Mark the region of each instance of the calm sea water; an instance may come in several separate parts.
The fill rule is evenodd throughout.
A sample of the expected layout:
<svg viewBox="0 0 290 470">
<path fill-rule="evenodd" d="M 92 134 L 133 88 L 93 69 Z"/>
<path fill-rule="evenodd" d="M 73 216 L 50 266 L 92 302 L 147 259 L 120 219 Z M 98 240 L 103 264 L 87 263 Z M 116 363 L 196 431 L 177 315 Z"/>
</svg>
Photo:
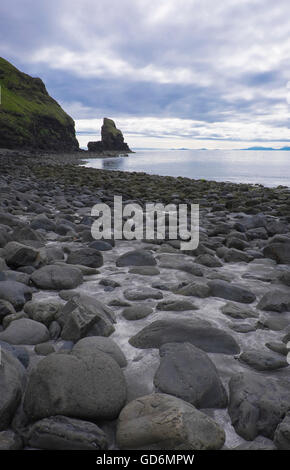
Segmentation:
<svg viewBox="0 0 290 470">
<path fill-rule="evenodd" d="M 88 159 L 85 166 L 101 169 L 141 172 L 166 176 L 181 176 L 196 179 L 202 179 L 220 181 L 228 181 L 238 183 L 244 183 L 261 184 L 265 186 L 272 187 L 282 185 L 290 187 L 290 151 L 254 151 L 232 150 L 144 150 L 131 154 L 127 157 L 119 157 L 100 159 Z"/>
</svg>

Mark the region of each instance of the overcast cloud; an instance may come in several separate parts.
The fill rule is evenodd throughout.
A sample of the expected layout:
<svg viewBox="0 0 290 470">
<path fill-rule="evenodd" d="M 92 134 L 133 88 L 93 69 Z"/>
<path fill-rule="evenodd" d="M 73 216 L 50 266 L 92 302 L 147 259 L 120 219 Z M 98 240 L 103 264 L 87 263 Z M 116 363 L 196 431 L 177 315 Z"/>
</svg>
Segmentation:
<svg viewBox="0 0 290 470">
<path fill-rule="evenodd" d="M 290 0 L 222 0 L 128 0 L 52 0 L 48 1 L 26 0 L 2 0 L 0 7 L 0 54 L 27 73 L 43 78 L 49 91 L 76 121 L 81 145 L 96 137 L 103 116 L 113 117 L 125 133 L 127 141 L 134 146 L 235 148 L 256 143 L 279 146 L 289 142 L 289 88 L 287 84 L 290 79 Z"/>
</svg>

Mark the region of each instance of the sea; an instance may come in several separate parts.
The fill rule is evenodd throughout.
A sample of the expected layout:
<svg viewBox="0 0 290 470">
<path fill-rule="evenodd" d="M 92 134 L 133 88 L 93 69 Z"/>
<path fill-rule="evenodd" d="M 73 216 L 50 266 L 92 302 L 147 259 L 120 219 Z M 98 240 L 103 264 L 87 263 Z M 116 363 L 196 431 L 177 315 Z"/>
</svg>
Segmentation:
<svg viewBox="0 0 290 470">
<path fill-rule="evenodd" d="M 126 156 L 120 156 L 109 158 L 87 158 L 84 166 L 101 169 L 134 172 L 145 172 L 145 173 L 165 176 L 182 177 L 228 182 L 257 184 L 269 187 L 276 187 L 280 185 L 290 187 L 290 151 L 273 150 L 168 150 L 142 149 Z"/>
</svg>

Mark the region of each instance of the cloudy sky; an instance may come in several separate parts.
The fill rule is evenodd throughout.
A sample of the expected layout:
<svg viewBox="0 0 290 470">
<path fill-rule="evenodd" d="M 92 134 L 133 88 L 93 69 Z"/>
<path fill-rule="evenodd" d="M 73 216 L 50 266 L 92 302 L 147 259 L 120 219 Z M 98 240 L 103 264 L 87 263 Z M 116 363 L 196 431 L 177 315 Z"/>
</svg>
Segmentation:
<svg viewBox="0 0 290 470">
<path fill-rule="evenodd" d="M 290 0 L 41 0 L 0 0 L 0 55 L 13 63 L 23 71 L 44 80 L 49 92 L 75 120 L 80 143 L 83 147 L 88 141 L 98 139 L 102 116 L 112 117 L 123 131 L 127 142 L 133 147 L 174 148 L 240 148 L 254 145 L 275 146 L 289 145 L 290 61 Z"/>
</svg>

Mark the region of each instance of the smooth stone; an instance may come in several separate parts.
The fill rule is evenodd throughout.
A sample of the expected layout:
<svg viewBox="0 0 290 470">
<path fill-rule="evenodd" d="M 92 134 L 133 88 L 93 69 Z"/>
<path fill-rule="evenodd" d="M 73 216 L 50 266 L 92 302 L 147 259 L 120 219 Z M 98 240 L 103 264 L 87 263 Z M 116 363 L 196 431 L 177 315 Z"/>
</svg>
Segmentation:
<svg viewBox="0 0 290 470">
<path fill-rule="evenodd" d="M 272 311 L 281 312 L 290 311 L 290 294 L 280 290 L 273 290 L 268 292 L 261 298 L 261 299 L 257 306 L 259 309 L 267 311 Z"/>
<path fill-rule="evenodd" d="M 149 252 L 145 250 L 134 250 L 121 255 L 116 261 L 116 266 L 120 267 L 135 266 L 154 266 L 157 264 L 155 259 L 153 255 Z"/>
<path fill-rule="evenodd" d="M 25 433 L 26 441 L 31 448 L 35 448 L 47 450 L 88 450 L 92 451 L 105 450 L 108 448 L 108 443 L 106 434 L 95 424 L 87 421 L 79 420 L 64 416 L 56 416 L 45 418 L 32 424 Z"/>
<path fill-rule="evenodd" d="M 172 395 L 182 399 L 190 403 L 198 408 L 223 408 L 227 406 L 227 395 L 225 390 L 218 375 L 217 369 L 206 353 L 189 343 L 167 343 L 160 347 L 160 355 L 161 359 L 159 367 L 156 372 L 154 378 L 154 384 L 158 391 Z"/>
<path fill-rule="evenodd" d="M 203 275 L 203 271 L 199 264 L 193 262 L 193 261 L 184 260 L 180 259 L 180 255 L 169 255 L 165 254 L 167 255 L 160 255 L 159 257 L 160 261 L 159 265 L 161 268 L 172 269 L 180 270 L 193 275 L 195 276 L 202 277 Z"/>
<path fill-rule="evenodd" d="M 263 351 L 252 349 L 243 352 L 239 357 L 239 360 L 243 362 L 257 370 L 261 371 L 270 370 L 275 370 L 289 366 L 288 362 L 275 353 L 268 351 Z"/>
<path fill-rule="evenodd" d="M 191 296 L 195 296 L 201 298 L 205 298 L 209 296 L 210 294 L 210 290 L 207 284 L 199 282 L 193 282 L 181 288 L 174 291 L 174 293 L 178 295 Z"/>
<path fill-rule="evenodd" d="M 248 307 L 245 307 L 243 304 L 241 305 L 232 302 L 228 302 L 223 306 L 221 308 L 222 313 L 232 318 L 237 319 L 255 318 L 259 317 L 259 313 Z"/>
<path fill-rule="evenodd" d="M 5 246 L 4 253 L 5 260 L 8 266 L 15 269 L 22 266 L 28 266 L 33 265 L 39 255 L 39 251 L 38 251 L 31 247 L 12 241 L 14 242 L 10 242 Z"/>
<path fill-rule="evenodd" d="M 10 324 L 4 331 L 0 333 L 0 340 L 1 340 L 13 345 L 35 345 L 39 343 L 46 342 L 49 338 L 49 334 L 48 330 L 45 325 L 36 321 L 25 318 L 21 318 L 23 319 L 16 320 L 10 323 Z"/>
<path fill-rule="evenodd" d="M 130 321 L 138 320 L 146 317 L 152 313 L 153 313 L 153 308 L 148 305 L 144 304 L 135 304 L 135 305 L 127 307 L 123 310 L 122 314 L 124 318 Z"/>
<path fill-rule="evenodd" d="M 112 279 L 108 278 L 104 278 L 100 280 L 99 284 L 105 286 L 105 287 L 109 287 L 116 288 L 121 286 L 122 285 L 118 282 Z"/>
<path fill-rule="evenodd" d="M 43 343 L 36 345 L 34 349 L 35 353 L 39 355 L 46 356 L 55 352 L 55 350 L 54 346 L 50 343 Z"/>
<path fill-rule="evenodd" d="M 27 301 L 31 300 L 32 296 L 32 289 L 24 284 L 13 281 L 2 281 L 0 284 L 0 299 L 5 300 L 11 303 L 15 309 L 17 311 L 21 310 Z"/>
<path fill-rule="evenodd" d="M 130 268 L 129 271 L 130 274 L 135 274 L 149 276 L 159 275 L 160 273 L 159 269 L 157 267 L 153 266 L 135 266 L 137 267 Z"/>
<path fill-rule="evenodd" d="M 163 298 L 163 294 L 156 289 L 152 289 L 154 288 L 139 286 L 141 287 L 129 288 L 124 291 L 124 296 L 127 300 L 132 301 L 137 300 L 155 299 L 158 300 Z"/>
<path fill-rule="evenodd" d="M 218 450 L 223 446 L 225 439 L 225 434 L 222 428 L 208 416 L 198 410 L 193 406 L 178 398 L 164 394 L 156 393 L 149 395 L 140 397 L 132 401 L 122 410 L 118 420 L 117 433 L 117 444 L 120 449 L 171 450 Z"/>
<path fill-rule="evenodd" d="M 97 249 L 85 247 L 71 252 L 68 256 L 67 260 L 67 264 L 79 265 L 83 265 L 92 268 L 98 268 L 102 266 L 103 266 L 103 257 L 100 251 L 95 250 Z"/>
<path fill-rule="evenodd" d="M 16 314 L 16 312 L 12 304 L 8 301 L 1 299 L 0 300 L 0 323 L 1 323 L 4 317 L 8 315 Z"/>
<path fill-rule="evenodd" d="M 100 251 L 108 251 L 112 250 L 112 245 L 109 243 L 105 241 L 101 240 L 95 240 L 89 244 L 89 248 L 91 248 Z"/>
<path fill-rule="evenodd" d="M 17 358 L 24 367 L 24 368 L 28 368 L 29 362 L 30 364 L 30 359 L 29 354 L 25 347 L 12 345 L 4 341 L 0 340 L 0 347 L 5 349 L 10 353 L 16 358 Z"/>
<path fill-rule="evenodd" d="M 250 290 L 238 285 L 237 285 L 220 280 L 215 280 L 207 282 L 210 289 L 210 296 L 217 297 L 242 303 L 251 303 L 257 298 Z"/>
<path fill-rule="evenodd" d="M 225 354 L 235 354 L 239 353 L 240 349 L 234 338 L 230 335 L 222 330 L 214 327 L 207 321 L 199 319 L 179 319 L 166 319 L 155 321 L 144 328 L 134 336 L 130 338 L 129 343 L 133 346 L 140 349 L 155 348 L 160 348 L 164 343 L 179 342 L 188 342 L 201 349 L 206 352 L 220 353 Z"/>
<path fill-rule="evenodd" d="M 80 270 L 73 267 L 61 265 L 49 265 L 41 268 L 35 271 L 32 275 L 31 280 L 38 288 L 48 290 L 52 290 L 73 289 L 78 286 L 83 282 L 83 276 Z"/>
<path fill-rule="evenodd" d="M 94 350 L 101 351 L 107 354 L 112 358 L 118 363 L 120 367 L 126 367 L 127 363 L 126 357 L 120 348 L 111 338 L 93 336 L 91 337 L 83 338 L 76 343 L 73 348 L 73 352 L 79 352 L 83 355 L 84 354 L 91 354 Z"/>
<path fill-rule="evenodd" d="M 203 265 L 207 267 L 213 268 L 214 267 L 222 267 L 223 265 L 219 259 L 215 256 L 208 254 L 204 254 L 197 256 L 195 259 L 195 263 Z"/>
<path fill-rule="evenodd" d="M 0 382 L 1 389 L 0 398 L 0 431 L 6 430 L 9 426 L 19 404 L 21 400 L 24 382 L 24 368 L 19 361 L 9 352 L 4 348 L 2 348 L 1 353 Z"/>
<path fill-rule="evenodd" d="M 94 421 L 104 419 L 112 419 L 116 418 L 125 404 L 126 398 L 126 383 L 122 372 L 117 362 L 108 355 L 95 349 L 89 354 L 78 351 L 68 354 L 51 354 L 40 361 L 30 375 L 24 398 L 24 410 L 31 421 L 57 415 L 62 415 Z"/>
<path fill-rule="evenodd" d="M 164 300 L 166 301 L 159 302 L 156 307 L 158 310 L 167 311 L 181 311 L 196 310 L 199 308 L 191 302 L 186 300 Z"/>
<path fill-rule="evenodd" d="M 273 259 L 279 264 L 290 264 L 290 240 L 287 244 L 287 242 L 283 243 L 272 243 L 268 245 L 264 248 L 263 253 L 265 257 Z"/>
<path fill-rule="evenodd" d="M 230 328 L 235 331 L 239 333 L 246 333 L 254 331 L 258 328 L 254 325 L 249 324 L 245 323 L 241 323 L 237 324 L 238 323 L 234 323 L 230 325 Z"/>
<path fill-rule="evenodd" d="M 274 342 L 269 342 L 265 344 L 266 347 L 271 350 L 277 353 L 282 355 L 287 356 L 289 350 L 288 350 L 287 346 L 283 343 L 272 341 Z"/>
</svg>

